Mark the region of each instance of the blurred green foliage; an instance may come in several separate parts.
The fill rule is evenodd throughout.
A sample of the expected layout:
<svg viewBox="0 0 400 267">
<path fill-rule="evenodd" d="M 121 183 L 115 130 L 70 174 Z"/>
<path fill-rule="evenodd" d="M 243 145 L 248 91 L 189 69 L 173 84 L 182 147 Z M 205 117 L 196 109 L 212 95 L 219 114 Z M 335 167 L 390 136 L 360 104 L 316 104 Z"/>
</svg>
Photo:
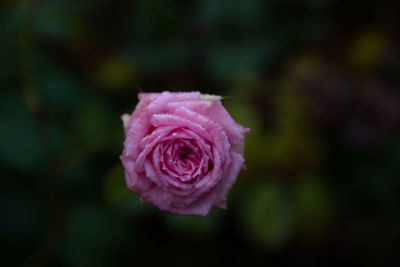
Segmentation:
<svg viewBox="0 0 400 267">
<path fill-rule="evenodd" d="M 2 173 L 0 192 L 0 246 L 2 266 L 116 266 L 149 265 L 176 266 L 220 264 L 265 265 L 279 266 L 304 264 L 317 266 L 360 265 L 386 265 L 397 259 L 400 230 L 399 196 L 400 182 L 400 95 L 399 6 L 396 1 L 366 1 L 362 3 L 325 0 L 284 1 L 280 0 L 228 0 L 214 1 L 120 0 L 5 0 L 0 2 L 0 163 Z M 181 217 L 162 213 L 126 188 L 123 169 L 119 159 L 124 138 L 120 114 L 132 112 L 137 102 L 138 87 L 146 91 L 197 91 L 224 96 L 223 103 L 237 121 L 251 129 L 246 138 L 246 170 L 241 173 L 228 198 L 228 211 L 213 210 L 208 217 Z"/>
<path fill-rule="evenodd" d="M 254 189 L 249 192 L 249 199 L 244 203 L 243 210 L 242 220 L 244 220 L 244 227 L 254 239 L 269 248 L 274 248 L 282 246 L 290 238 L 293 233 L 294 227 L 294 214 L 282 187 L 276 182 L 267 181 L 256 185 Z"/>
</svg>

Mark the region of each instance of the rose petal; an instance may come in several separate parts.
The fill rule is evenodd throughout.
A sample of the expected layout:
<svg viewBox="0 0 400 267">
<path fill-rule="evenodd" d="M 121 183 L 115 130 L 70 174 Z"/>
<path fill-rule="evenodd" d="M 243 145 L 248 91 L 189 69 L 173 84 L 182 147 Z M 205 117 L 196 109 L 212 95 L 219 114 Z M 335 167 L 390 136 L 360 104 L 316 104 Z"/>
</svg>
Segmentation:
<svg viewBox="0 0 400 267">
<path fill-rule="evenodd" d="M 242 155 L 235 152 L 232 152 L 231 156 L 232 158 L 232 164 L 230 165 L 228 173 L 224 176 L 225 178 L 220 184 L 218 192 L 217 200 L 215 206 L 219 208 L 226 209 L 226 198 L 229 190 L 233 185 L 235 182 L 240 171 L 244 163 L 244 160 Z"/>
<path fill-rule="evenodd" d="M 165 92 L 161 93 L 139 93 L 139 103 L 130 117 L 126 115 L 122 116 L 126 138 L 121 159 L 125 169 L 125 177 L 128 188 L 140 195 L 143 200 L 151 203 L 160 209 L 174 214 L 206 216 L 212 207 L 226 208 L 226 195 L 234 183 L 240 170 L 244 165 L 243 153 L 244 147 L 244 135 L 248 130 L 235 122 L 221 104 L 220 97 L 209 95 L 202 95 L 198 92 L 186 93 L 176 93 Z"/>
</svg>

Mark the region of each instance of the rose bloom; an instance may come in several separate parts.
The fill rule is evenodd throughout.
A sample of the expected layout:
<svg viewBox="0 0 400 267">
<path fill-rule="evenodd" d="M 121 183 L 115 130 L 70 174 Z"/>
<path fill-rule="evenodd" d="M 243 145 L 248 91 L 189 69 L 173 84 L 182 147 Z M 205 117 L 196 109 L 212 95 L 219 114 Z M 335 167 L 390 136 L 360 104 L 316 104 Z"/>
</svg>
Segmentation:
<svg viewBox="0 0 400 267">
<path fill-rule="evenodd" d="M 241 169 L 245 168 L 243 155 L 244 147 L 244 134 L 249 130 L 236 123 L 222 105 L 219 96 L 209 95 L 203 95 L 199 92 L 176 93 L 165 92 L 161 93 L 140 93 L 138 97 L 140 101 L 131 116 L 124 114 L 122 118 L 124 125 L 126 139 L 124 143 L 124 149 L 121 158 L 124 167 L 127 187 L 140 196 L 142 200 L 150 203 L 162 210 L 173 214 L 206 216 L 212 207 L 226 209 L 226 199 L 228 191 L 233 185 Z"/>
</svg>

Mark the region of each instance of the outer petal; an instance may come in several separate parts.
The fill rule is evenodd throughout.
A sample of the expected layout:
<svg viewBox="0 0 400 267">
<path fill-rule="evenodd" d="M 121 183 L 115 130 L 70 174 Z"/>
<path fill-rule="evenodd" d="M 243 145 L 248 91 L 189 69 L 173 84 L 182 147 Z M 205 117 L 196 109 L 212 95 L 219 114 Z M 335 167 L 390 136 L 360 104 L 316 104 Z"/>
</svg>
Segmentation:
<svg viewBox="0 0 400 267">
<path fill-rule="evenodd" d="M 136 166 L 135 160 L 134 160 L 130 157 L 128 157 L 123 155 L 120 157 L 122 162 L 125 169 L 125 178 L 127 187 L 133 191 L 139 194 L 143 194 L 142 193 L 150 190 L 154 185 L 154 184 L 151 180 L 144 178 L 140 173 L 139 175 L 136 171 Z"/>
<path fill-rule="evenodd" d="M 199 100 L 201 96 L 201 93 L 199 92 L 164 92 L 162 93 L 140 93 L 139 92 L 138 97 L 140 101 L 152 102 L 156 100 L 157 98 L 166 96 L 171 97 L 176 101 L 184 101 Z"/>
<path fill-rule="evenodd" d="M 126 114 L 123 114 L 121 117 L 121 119 L 123 122 L 124 129 L 125 135 L 126 136 L 128 132 L 128 126 L 130 118 L 130 115 Z"/>
<path fill-rule="evenodd" d="M 201 196 L 202 197 L 198 199 L 190 205 L 186 206 L 181 205 L 184 203 L 184 199 L 175 197 L 158 187 L 153 187 L 151 190 L 142 195 L 143 200 L 151 203 L 155 206 L 162 210 L 173 214 L 184 215 L 191 215 L 206 216 L 211 209 L 216 198 L 216 192 L 210 192 Z"/>
<path fill-rule="evenodd" d="M 216 201 L 215 206 L 221 208 L 226 208 L 226 199 L 229 189 L 233 186 L 244 163 L 244 160 L 242 155 L 235 152 L 232 152 L 232 162 L 228 171 L 225 175 L 224 180 L 219 184 L 217 200 Z"/>
<path fill-rule="evenodd" d="M 221 125 L 224 130 L 227 134 L 231 144 L 235 145 L 241 142 L 245 133 L 249 131 L 249 129 L 242 126 L 234 121 L 230 115 L 227 111 L 222 105 L 220 100 L 216 99 L 211 101 L 205 100 L 191 101 L 187 101 L 173 102 L 169 103 L 167 107 L 169 111 L 175 111 L 182 107 L 185 107 L 204 116 L 218 124 Z"/>
<path fill-rule="evenodd" d="M 216 193 L 213 191 L 210 192 L 205 194 L 199 199 L 192 204 L 183 208 L 175 208 L 171 209 L 171 212 L 175 214 L 186 215 L 190 215 L 207 216 L 210 211 L 216 198 Z"/>
</svg>

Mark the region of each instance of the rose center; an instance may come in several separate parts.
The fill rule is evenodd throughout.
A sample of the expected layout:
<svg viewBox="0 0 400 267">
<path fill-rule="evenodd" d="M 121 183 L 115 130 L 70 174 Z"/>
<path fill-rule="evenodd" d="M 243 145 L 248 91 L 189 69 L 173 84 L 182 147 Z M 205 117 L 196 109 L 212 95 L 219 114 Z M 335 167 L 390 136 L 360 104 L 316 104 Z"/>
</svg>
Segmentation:
<svg viewBox="0 0 400 267">
<path fill-rule="evenodd" d="M 191 152 L 189 148 L 185 147 L 183 147 L 181 151 L 180 157 L 184 160 L 187 159 Z"/>
<path fill-rule="evenodd" d="M 189 139 L 182 139 L 164 143 L 163 142 L 161 151 L 162 155 L 160 159 L 162 163 L 162 171 L 174 177 L 182 182 L 188 182 L 202 174 L 203 170 L 201 167 L 203 166 L 202 157 L 202 151 L 194 141 Z"/>
</svg>

